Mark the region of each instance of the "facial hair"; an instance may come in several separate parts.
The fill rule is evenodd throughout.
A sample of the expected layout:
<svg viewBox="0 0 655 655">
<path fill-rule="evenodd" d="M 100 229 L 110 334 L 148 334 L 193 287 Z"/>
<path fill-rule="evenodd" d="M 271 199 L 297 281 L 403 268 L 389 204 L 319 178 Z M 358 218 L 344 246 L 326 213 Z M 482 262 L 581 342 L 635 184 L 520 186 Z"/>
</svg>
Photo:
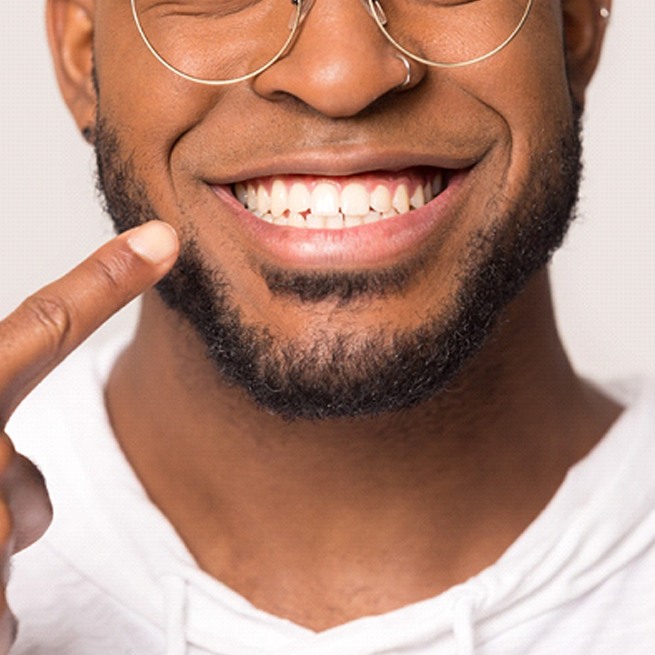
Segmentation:
<svg viewBox="0 0 655 655">
<path fill-rule="evenodd" d="M 206 262 L 192 229 L 183 234 L 181 254 L 172 271 L 156 287 L 163 301 L 196 330 L 221 381 L 241 387 L 258 406 L 286 418 L 315 420 L 376 415 L 410 408 L 444 392 L 469 360 L 480 350 L 503 310 L 537 271 L 544 267 L 563 239 L 574 214 L 581 174 L 580 119 L 576 116 L 551 149 L 532 158 L 529 177 L 512 209 L 501 216 L 494 208 L 503 203 L 491 203 L 485 226 L 473 232 L 459 262 L 458 291 L 417 329 L 401 331 L 382 327 L 367 331 L 324 332 L 304 339 L 299 325 L 299 338 L 275 338 L 266 327 L 245 324 L 226 274 L 219 265 Z M 339 271 L 309 274 L 267 269 L 260 271 L 272 294 L 291 296 L 311 310 L 312 304 L 331 299 L 343 307 L 356 298 L 359 303 L 369 298 L 401 293 L 417 271 L 400 268 L 375 273 Z M 122 156 L 117 134 L 104 120 L 98 119 L 95 137 L 99 185 L 107 210 L 119 232 L 158 217 L 142 181 L 136 176 L 129 159 Z"/>
</svg>

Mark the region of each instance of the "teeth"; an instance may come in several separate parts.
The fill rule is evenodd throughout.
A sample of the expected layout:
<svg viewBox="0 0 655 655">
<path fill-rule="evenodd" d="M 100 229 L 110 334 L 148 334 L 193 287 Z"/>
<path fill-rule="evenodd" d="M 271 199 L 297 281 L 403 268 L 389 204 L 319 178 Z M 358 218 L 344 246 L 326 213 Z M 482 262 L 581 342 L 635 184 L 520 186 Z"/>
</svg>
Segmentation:
<svg viewBox="0 0 655 655">
<path fill-rule="evenodd" d="M 424 196 L 425 202 L 430 202 L 428 201 L 437 195 L 432 193 L 432 186 L 428 181 L 423 187 Z"/>
<path fill-rule="evenodd" d="M 235 194 L 238 199 L 244 206 L 248 206 L 248 192 L 246 187 L 243 184 L 239 183 L 235 185 Z"/>
<path fill-rule="evenodd" d="M 443 182 L 443 177 L 441 173 L 437 173 L 433 179 L 431 191 L 432 191 L 432 197 L 436 197 L 440 193 L 442 192 L 444 187 Z"/>
<path fill-rule="evenodd" d="M 287 210 L 287 193 L 285 184 L 280 180 L 273 181 L 271 192 L 271 212 L 274 217 L 279 217 Z"/>
<path fill-rule="evenodd" d="M 253 210 L 257 208 L 257 193 L 253 184 L 249 184 L 247 188 L 247 209 Z"/>
<path fill-rule="evenodd" d="M 279 225 L 317 229 L 338 229 L 372 223 L 394 217 L 422 207 L 443 191 L 445 186 L 442 174 L 437 172 L 432 179 L 421 186 L 401 180 L 394 184 L 380 183 L 374 186 L 364 181 L 353 181 L 342 186 L 338 183 L 327 180 L 305 183 L 297 178 L 288 182 L 278 177 L 267 185 L 257 181 L 234 184 L 235 197 L 251 212 L 265 221 Z"/>
<path fill-rule="evenodd" d="M 339 229 L 343 227 L 343 215 L 339 213 L 338 214 L 325 217 L 325 228 L 330 229 Z"/>
<path fill-rule="evenodd" d="M 288 218 L 288 225 L 295 227 L 306 227 L 306 222 L 304 217 L 301 213 L 291 212 Z"/>
<path fill-rule="evenodd" d="M 356 183 L 352 183 L 345 186 L 341 193 L 341 210 L 345 215 L 364 216 L 369 212 L 369 194 L 364 185 Z"/>
<path fill-rule="evenodd" d="M 263 185 L 260 185 L 257 190 L 257 210 L 263 214 L 269 212 L 271 205 L 271 201 L 269 193 Z"/>
<path fill-rule="evenodd" d="M 397 187 L 392 199 L 392 205 L 395 210 L 399 213 L 404 213 L 408 212 L 410 207 L 409 202 L 409 196 L 406 185 L 402 184 Z"/>
<path fill-rule="evenodd" d="M 412 195 L 410 199 L 410 205 L 414 208 L 418 208 L 422 207 L 425 203 L 423 187 L 418 186 Z"/>
<path fill-rule="evenodd" d="M 306 227 L 314 229 L 325 229 L 326 223 L 325 216 L 322 216 L 311 213 L 306 215 Z"/>
<path fill-rule="evenodd" d="M 360 216 L 344 215 L 344 227 L 355 227 L 363 224 L 363 218 L 365 217 Z"/>
<path fill-rule="evenodd" d="M 290 189 L 287 199 L 290 211 L 299 213 L 306 211 L 310 208 L 311 200 L 311 195 L 306 185 L 299 183 L 293 183 Z"/>
<path fill-rule="evenodd" d="M 327 183 L 318 183 L 311 194 L 311 213 L 318 216 L 328 216 L 337 214 L 340 210 L 339 205 L 340 201 L 338 189 L 334 185 Z"/>
<path fill-rule="evenodd" d="M 391 194 L 388 188 L 382 185 L 378 185 L 373 191 L 370 196 L 370 204 L 371 208 L 378 212 L 385 212 L 390 211 L 392 207 Z"/>
</svg>

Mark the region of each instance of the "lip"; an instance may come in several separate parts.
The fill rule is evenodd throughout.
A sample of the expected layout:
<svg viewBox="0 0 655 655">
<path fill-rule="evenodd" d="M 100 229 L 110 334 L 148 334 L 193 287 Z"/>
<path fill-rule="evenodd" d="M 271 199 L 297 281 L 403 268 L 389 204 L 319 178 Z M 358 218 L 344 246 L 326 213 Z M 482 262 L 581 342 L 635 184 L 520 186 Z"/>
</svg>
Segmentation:
<svg viewBox="0 0 655 655">
<path fill-rule="evenodd" d="M 332 177 L 347 176 L 382 171 L 398 172 L 407 169 L 420 167 L 442 169 L 455 172 L 471 168 L 485 157 L 486 151 L 468 157 L 440 155 L 413 152 L 409 154 L 402 150 L 387 150 L 371 153 L 368 148 L 343 147 L 325 148 L 318 150 L 296 149 L 293 154 L 281 155 L 277 153 L 258 156 L 256 163 L 240 169 L 231 171 L 229 177 L 205 177 L 205 182 L 211 186 L 224 186 L 257 178 L 281 175 L 308 175 Z"/>
<path fill-rule="evenodd" d="M 344 270 L 352 270 L 390 265 L 416 252 L 442 225 L 449 214 L 449 210 L 470 171 L 466 169 L 449 171 L 449 184 L 438 196 L 422 207 L 401 215 L 374 223 L 334 230 L 297 228 L 271 224 L 256 217 L 235 198 L 229 184 L 209 184 L 212 190 L 220 201 L 228 205 L 234 216 L 237 229 L 245 238 L 251 247 L 269 261 L 285 268 L 307 269 L 324 268 L 338 268 Z M 272 175 L 270 168 L 265 173 Z M 341 166 L 340 174 L 344 174 Z"/>
</svg>

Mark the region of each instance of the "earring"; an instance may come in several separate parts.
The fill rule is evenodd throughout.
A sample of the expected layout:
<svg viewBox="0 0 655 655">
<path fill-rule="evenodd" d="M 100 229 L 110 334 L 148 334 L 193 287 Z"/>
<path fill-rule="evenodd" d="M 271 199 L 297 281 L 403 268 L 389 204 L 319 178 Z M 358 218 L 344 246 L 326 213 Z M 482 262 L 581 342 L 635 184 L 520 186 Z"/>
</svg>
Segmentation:
<svg viewBox="0 0 655 655">
<path fill-rule="evenodd" d="M 399 84 L 397 88 L 402 89 L 406 87 L 410 84 L 411 80 L 412 71 L 411 70 L 411 65 L 408 59 L 405 55 L 397 53 L 396 56 L 404 65 L 406 69 L 406 75 L 404 80 Z"/>
<path fill-rule="evenodd" d="M 602 6 L 599 11 L 600 15 L 604 20 L 608 20 L 609 19 L 611 14 L 610 10 L 606 7 Z"/>
<path fill-rule="evenodd" d="M 82 136 L 87 142 L 92 144 L 95 138 L 95 131 L 94 127 L 90 126 L 85 126 L 81 131 Z"/>
</svg>

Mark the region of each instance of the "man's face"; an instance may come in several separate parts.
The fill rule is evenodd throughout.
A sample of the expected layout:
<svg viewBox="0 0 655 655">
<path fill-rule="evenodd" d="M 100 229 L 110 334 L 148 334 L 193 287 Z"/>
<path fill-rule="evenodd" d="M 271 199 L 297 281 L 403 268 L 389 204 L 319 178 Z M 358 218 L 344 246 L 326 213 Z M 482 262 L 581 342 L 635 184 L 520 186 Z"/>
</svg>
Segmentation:
<svg viewBox="0 0 655 655">
<path fill-rule="evenodd" d="M 559 244 L 576 199 L 579 155 L 577 128 L 566 72 L 559 3 L 538 0 L 522 33 L 508 48 L 486 62 L 453 71 L 427 70 L 415 86 L 400 91 L 384 81 L 386 68 L 394 66 L 394 56 L 359 3 L 340 2 L 332 8 L 317 0 L 290 55 L 254 81 L 220 89 L 205 88 L 175 77 L 150 57 L 133 26 L 128 3 L 111 0 L 96 4 L 96 69 L 99 92 L 97 138 L 101 182 L 110 212 L 120 229 L 155 216 L 174 225 L 186 241 L 180 265 L 161 288 L 165 300 L 186 315 L 200 333 L 221 373 L 248 388 L 257 401 L 288 416 L 320 417 L 367 414 L 409 406 L 441 391 L 480 345 L 501 308 Z M 297 184 L 307 193 L 326 180 L 339 192 L 354 182 L 370 190 L 381 187 L 392 195 L 405 183 L 409 191 L 437 180 L 437 196 L 420 209 L 360 226 L 335 230 L 273 225 L 252 215 L 237 197 L 237 183 L 255 188 Z"/>
</svg>

